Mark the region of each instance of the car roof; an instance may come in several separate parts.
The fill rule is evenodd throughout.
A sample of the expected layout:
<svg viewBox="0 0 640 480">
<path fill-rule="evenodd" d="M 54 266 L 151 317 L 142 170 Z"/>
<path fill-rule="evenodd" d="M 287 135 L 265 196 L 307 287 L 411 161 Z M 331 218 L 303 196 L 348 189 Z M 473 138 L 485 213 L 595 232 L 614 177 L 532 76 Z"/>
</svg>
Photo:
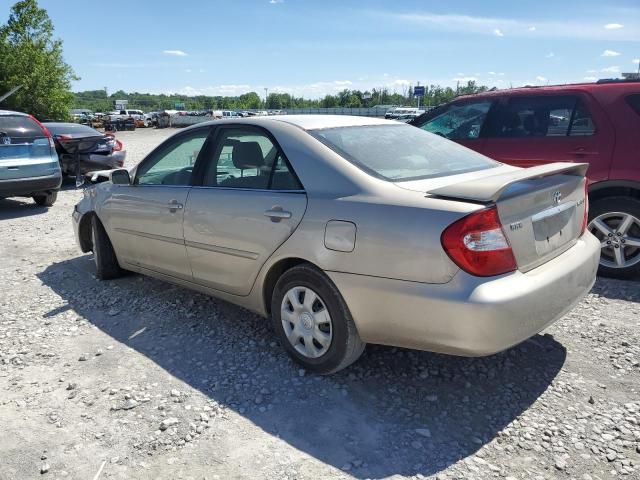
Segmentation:
<svg viewBox="0 0 640 480">
<path fill-rule="evenodd" d="M 292 125 L 305 130 L 358 126 L 381 125 L 402 125 L 401 123 L 374 117 L 368 117 L 344 115 L 325 115 L 312 114 L 308 115 L 284 115 L 262 116 L 242 117 L 213 120 L 194 124 L 186 128 L 190 129 L 205 125 L 240 125 L 242 124 L 267 127 L 270 124 L 282 123 Z"/>
<path fill-rule="evenodd" d="M 259 123 L 280 122 L 290 124 L 306 130 L 310 130 L 330 128 L 358 126 L 379 125 L 395 125 L 398 123 L 388 120 L 372 117 L 355 116 L 345 115 L 318 115 L 313 114 L 309 115 L 277 115 L 266 117 L 254 117 L 249 121 Z"/>
<path fill-rule="evenodd" d="M 595 82 L 554 85 L 536 86 L 527 86 L 508 89 L 499 89 L 468 95 L 462 95 L 453 99 L 456 101 L 466 99 L 490 97 L 499 96 L 544 93 L 561 93 L 565 91 L 574 91 L 578 90 L 594 92 L 597 91 L 619 91 L 623 92 L 628 91 L 637 91 L 640 86 L 640 81 L 604 81 L 599 83 Z"/>
<path fill-rule="evenodd" d="M 11 115 L 16 116 L 14 115 L 21 116 L 29 116 L 28 114 L 21 112 L 5 110 L 0 110 L 0 115 Z"/>
</svg>

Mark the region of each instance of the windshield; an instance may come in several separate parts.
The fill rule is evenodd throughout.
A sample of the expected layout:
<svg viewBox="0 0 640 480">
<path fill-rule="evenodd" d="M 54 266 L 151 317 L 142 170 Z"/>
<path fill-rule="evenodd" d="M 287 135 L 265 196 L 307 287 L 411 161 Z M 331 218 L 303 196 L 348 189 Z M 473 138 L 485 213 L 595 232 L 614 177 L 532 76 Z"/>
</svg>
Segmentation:
<svg viewBox="0 0 640 480">
<path fill-rule="evenodd" d="M 404 181 L 445 176 L 496 167 L 499 163 L 455 143 L 412 126 L 399 124 L 397 125 L 376 125 L 334 128 L 314 130 L 309 133 L 343 157 L 371 175 L 390 181 Z"/>
</svg>

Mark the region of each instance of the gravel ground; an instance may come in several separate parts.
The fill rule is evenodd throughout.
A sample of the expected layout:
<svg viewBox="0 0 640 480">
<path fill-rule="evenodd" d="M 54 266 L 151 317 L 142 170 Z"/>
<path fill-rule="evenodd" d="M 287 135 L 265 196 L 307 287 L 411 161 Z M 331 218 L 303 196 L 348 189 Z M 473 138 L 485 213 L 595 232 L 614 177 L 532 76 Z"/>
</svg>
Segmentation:
<svg viewBox="0 0 640 480">
<path fill-rule="evenodd" d="M 468 359 L 371 345 L 358 363 L 331 377 L 312 376 L 291 362 L 274 340 L 267 322 L 238 307 L 139 275 L 106 282 L 96 280 L 91 255 L 82 255 L 74 242 L 69 214 L 81 195 L 69 185 L 51 210 L 43 209 L 26 200 L 0 200 L 1 295 L 0 302 L 0 479 L 58 478 L 203 479 L 435 478 L 440 479 L 579 479 L 640 478 L 640 349 L 639 345 L 640 283 L 600 279 L 592 293 L 570 314 L 538 336 L 506 352 L 486 358 Z M 118 134 L 128 148 L 130 164 L 137 161 L 172 130 L 140 130 Z"/>
</svg>

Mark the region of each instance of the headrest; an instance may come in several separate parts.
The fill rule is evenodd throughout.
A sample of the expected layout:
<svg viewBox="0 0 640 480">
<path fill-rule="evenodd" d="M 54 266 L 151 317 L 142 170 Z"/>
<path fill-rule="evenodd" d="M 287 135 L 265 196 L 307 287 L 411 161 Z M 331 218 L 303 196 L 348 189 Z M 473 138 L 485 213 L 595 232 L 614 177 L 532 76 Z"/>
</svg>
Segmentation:
<svg viewBox="0 0 640 480">
<path fill-rule="evenodd" d="M 232 160 L 235 167 L 241 170 L 251 168 L 261 168 L 264 164 L 264 159 L 262 151 L 258 142 L 241 142 L 234 145 L 232 155 Z"/>
</svg>

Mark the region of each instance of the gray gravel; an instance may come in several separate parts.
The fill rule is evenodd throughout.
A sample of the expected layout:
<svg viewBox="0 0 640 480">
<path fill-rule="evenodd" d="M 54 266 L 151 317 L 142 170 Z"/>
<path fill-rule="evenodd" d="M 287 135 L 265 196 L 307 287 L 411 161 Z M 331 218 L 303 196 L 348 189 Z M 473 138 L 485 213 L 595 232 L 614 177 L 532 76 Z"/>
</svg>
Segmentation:
<svg viewBox="0 0 640 480">
<path fill-rule="evenodd" d="M 0 200 L 0 275 L 0 479 L 57 478 L 112 478 L 213 479 L 426 478 L 449 479 L 579 479 L 640 478 L 640 349 L 639 345 L 640 283 L 600 279 L 594 290 L 573 312 L 538 336 L 506 352 L 488 358 L 468 359 L 371 345 L 357 364 L 331 377 L 312 376 L 291 362 L 275 341 L 267 322 L 247 311 L 203 295 L 134 274 L 110 283 L 96 280 L 91 255 L 82 255 L 74 242 L 69 215 L 80 194 L 69 185 L 49 211 L 21 199 Z M 118 134 L 128 148 L 131 165 L 169 134 L 171 130 L 140 130 Z"/>
</svg>

